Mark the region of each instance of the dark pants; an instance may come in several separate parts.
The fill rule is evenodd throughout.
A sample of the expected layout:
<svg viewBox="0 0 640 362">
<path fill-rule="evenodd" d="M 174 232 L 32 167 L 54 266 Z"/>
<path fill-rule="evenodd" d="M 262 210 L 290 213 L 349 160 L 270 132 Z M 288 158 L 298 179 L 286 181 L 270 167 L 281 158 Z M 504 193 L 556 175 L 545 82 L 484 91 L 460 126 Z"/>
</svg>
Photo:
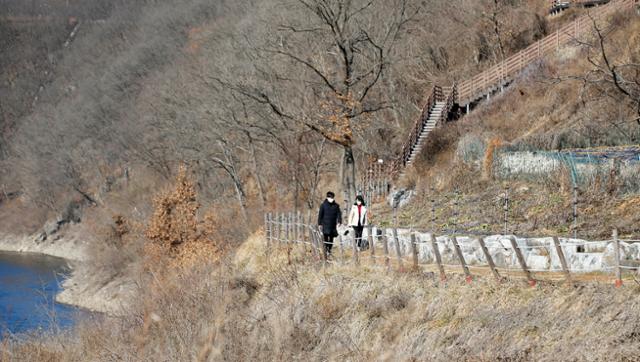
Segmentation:
<svg viewBox="0 0 640 362">
<path fill-rule="evenodd" d="M 331 250 L 333 245 L 333 241 L 334 237 L 332 235 L 328 234 L 323 234 L 323 244 L 327 254 L 331 254 Z"/>
<path fill-rule="evenodd" d="M 362 241 L 362 236 L 364 228 L 363 226 L 353 226 L 354 231 L 355 233 L 355 237 L 357 244 L 358 247 L 361 248 L 364 246 L 363 239 Z"/>
</svg>

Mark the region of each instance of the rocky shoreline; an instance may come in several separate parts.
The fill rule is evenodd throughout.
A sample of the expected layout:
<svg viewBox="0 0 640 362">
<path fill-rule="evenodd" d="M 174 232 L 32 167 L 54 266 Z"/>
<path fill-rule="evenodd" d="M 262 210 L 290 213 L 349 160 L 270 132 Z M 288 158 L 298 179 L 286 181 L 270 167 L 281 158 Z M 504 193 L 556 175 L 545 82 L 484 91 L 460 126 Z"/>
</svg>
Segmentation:
<svg viewBox="0 0 640 362">
<path fill-rule="evenodd" d="M 71 270 L 71 274 L 62 284 L 62 290 L 56 297 L 57 302 L 70 305 L 90 311 L 114 315 L 120 315 L 126 308 L 125 301 L 130 299 L 132 292 L 131 283 L 123 278 L 116 278 L 106 281 L 92 274 L 86 250 L 88 245 L 80 235 L 71 232 L 54 236 L 43 238 L 43 234 L 23 235 L 0 234 L 0 251 L 41 254 L 66 259 Z"/>
</svg>

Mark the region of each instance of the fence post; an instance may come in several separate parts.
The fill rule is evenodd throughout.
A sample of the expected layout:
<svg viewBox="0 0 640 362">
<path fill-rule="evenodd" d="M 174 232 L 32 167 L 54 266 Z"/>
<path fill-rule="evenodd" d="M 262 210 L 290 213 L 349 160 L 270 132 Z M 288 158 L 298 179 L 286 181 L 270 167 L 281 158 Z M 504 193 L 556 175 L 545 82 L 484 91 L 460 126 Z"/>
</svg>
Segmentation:
<svg viewBox="0 0 640 362">
<path fill-rule="evenodd" d="M 319 239 L 321 246 L 321 253 L 323 262 L 323 266 L 326 266 L 328 258 L 327 247 L 324 236 L 323 234 L 319 233 Z"/>
<path fill-rule="evenodd" d="M 577 220 L 578 216 L 577 206 L 578 202 L 578 195 L 577 186 L 574 180 L 573 191 L 573 235 L 574 239 L 577 238 L 577 234 L 578 222 Z"/>
<path fill-rule="evenodd" d="M 436 218 L 435 210 L 435 207 L 434 190 L 432 186 L 430 188 L 431 198 L 430 196 L 431 210 L 431 218 L 432 232 L 436 231 L 435 230 Z"/>
<path fill-rule="evenodd" d="M 297 243 L 298 241 L 298 225 L 297 214 L 298 213 L 294 212 L 290 214 L 290 215 L 292 227 L 292 239 L 293 243 Z"/>
<path fill-rule="evenodd" d="M 614 246 L 614 255 L 615 261 L 614 259 L 615 267 L 615 275 L 616 279 L 615 282 L 615 286 L 618 287 L 622 286 L 621 272 L 620 259 L 620 246 L 618 236 L 618 230 L 614 228 L 612 234 Z"/>
<path fill-rule="evenodd" d="M 402 256 L 400 247 L 399 243 L 399 239 L 396 226 L 394 227 L 392 231 L 395 243 L 396 255 L 397 253 L 398 267 L 399 271 L 402 271 L 403 269 Z"/>
<path fill-rule="evenodd" d="M 390 262 L 388 246 L 388 239 L 386 235 L 385 229 L 381 229 L 382 232 L 383 250 L 385 257 L 385 265 L 388 271 L 390 268 Z"/>
<path fill-rule="evenodd" d="M 453 231 L 454 235 L 457 231 L 458 217 L 458 205 L 459 191 L 456 189 L 454 192 L 453 212 Z"/>
<path fill-rule="evenodd" d="M 431 233 L 430 236 L 431 242 L 435 257 L 437 265 L 439 270 L 441 282 L 446 280 L 446 276 L 441 256 L 437 242 L 437 240 L 433 233 Z"/>
<path fill-rule="evenodd" d="M 419 269 L 418 260 L 417 239 L 417 238 L 414 231 L 412 231 L 411 234 L 411 242 L 413 261 L 413 270 L 417 271 Z"/>
<path fill-rule="evenodd" d="M 373 227 L 369 224 L 368 226 L 367 224 L 368 236 L 369 246 L 371 251 L 370 256 L 372 265 L 375 265 L 375 247 L 373 233 Z"/>
<path fill-rule="evenodd" d="M 354 265 L 358 265 L 359 263 L 358 249 L 357 245 L 357 241 L 355 237 L 353 238 L 352 239 L 352 253 L 353 253 L 352 257 L 354 264 Z"/>
<path fill-rule="evenodd" d="M 268 219 L 268 226 L 267 230 L 268 234 L 268 241 L 270 245 L 273 241 L 273 217 L 272 213 L 268 213 L 267 217 Z"/>
<path fill-rule="evenodd" d="M 532 287 L 536 285 L 536 281 L 532 276 L 529 270 L 528 269 L 526 262 L 514 236 L 510 236 L 509 239 L 511 243 L 513 249 L 516 254 L 518 260 L 530 285 Z"/>
<path fill-rule="evenodd" d="M 279 232 L 278 227 L 278 213 L 274 213 L 271 220 L 272 222 L 272 241 L 278 241 L 279 237 L 278 232 Z"/>
<path fill-rule="evenodd" d="M 277 214 L 276 212 L 276 234 L 277 240 L 278 242 L 282 242 L 282 215 L 279 211 Z"/>
<path fill-rule="evenodd" d="M 297 243 L 299 239 L 298 236 L 298 225 L 297 212 L 292 212 L 291 214 L 292 234 L 292 241 L 293 243 Z"/>
<path fill-rule="evenodd" d="M 487 248 L 483 237 L 479 237 L 478 240 L 479 243 L 483 252 L 488 263 L 492 273 L 497 281 L 500 282 L 501 278 L 497 270 L 494 262 L 491 255 L 488 250 Z"/>
<path fill-rule="evenodd" d="M 289 213 L 287 213 L 285 217 L 286 221 L 285 226 L 286 234 L 285 238 L 285 242 L 289 243 L 291 240 L 291 215 L 292 215 L 290 211 Z"/>
<path fill-rule="evenodd" d="M 291 242 L 293 243 L 297 243 L 298 238 L 297 237 L 297 225 L 296 214 L 295 212 L 291 212 L 289 217 L 290 217 L 291 238 Z"/>
<path fill-rule="evenodd" d="M 305 252 L 306 254 L 307 248 L 309 245 L 311 250 L 312 248 L 310 238 L 308 237 L 310 228 L 310 226 L 308 222 L 308 218 L 306 218 L 301 213 L 301 237 Z"/>
<path fill-rule="evenodd" d="M 314 223 L 312 223 L 311 214 L 311 209 L 308 209 L 307 211 L 306 222 L 306 227 L 303 228 L 307 231 L 305 232 L 309 237 L 309 242 L 311 243 L 312 241 L 310 236 L 311 236 L 312 229 L 312 225 L 314 225 Z M 305 238 L 305 236 L 302 237 Z"/>
<path fill-rule="evenodd" d="M 318 248 L 318 232 L 317 227 L 315 227 L 311 225 L 309 225 L 309 232 L 311 245 L 312 253 L 315 259 L 317 260 L 319 251 Z"/>
<path fill-rule="evenodd" d="M 300 210 L 298 210 L 296 216 L 297 227 L 296 228 L 297 238 L 296 238 L 299 243 L 303 243 L 304 236 L 303 235 L 303 230 L 302 225 L 303 227 L 303 221 L 302 214 Z"/>
<path fill-rule="evenodd" d="M 341 263 L 344 263 L 345 251 L 344 252 L 343 239 L 343 235 L 341 234 L 338 235 L 338 240 L 340 253 L 340 257 Z"/>
<path fill-rule="evenodd" d="M 509 187 L 510 186 L 506 185 L 504 190 L 505 194 L 503 210 L 504 212 L 504 235 L 508 235 L 508 222 L 509 202 Z"/>
<path fill-rule="evenodd" d="M 314 232 L 310 225 L 307 227 L 309 228 L 308 232 L 309 240 L 311 251 L 312 256 L 313 260 L 317 260 L 316 245 L 316 237 Z"/>
<path fill-rule="evenodd" d="M 268 214 L 266 213 L 263 214 L 264 222 L 264 231 L 266 243 L 269 244 L 268 227 Z"/>
<path fill-rule="evenodd" d="M 504 87 L 506 83 L 506 79 L 505 72 L 504 67 L 505 69 L 505 64 L 504 57 L 500 64 L 500 77 L 501 79 L 500 84 L 500 88 L 501 94 L 504 90 Z"/>
<path fill-rule="evenodd" d="M 555 249 L 561 264 L 565 278 L 567 283 L 572 284 L 572 282 L 570 272 L 566 261 L 565 256 L 558 238 L 554 236 L 552 239 L 555 246 Z"/>
<path fill-rule="evenodd" d="M 524 69 L 524 59 L 523 52 L 519 52 L 519 59 L 520 67 L 519 71 L 523 69 Z"/>
<path fill-rule="evenodd" d="M 455 235 L 451 237 L 452 242 L 453 242 L 456 253 L 461 263 L 462 268 L 464 273 L 466 282 L 469 283 L 472 281 L 472 278 L 465 260 L 460 246 L 458 243 L 456 236 Z"/>
</svg>

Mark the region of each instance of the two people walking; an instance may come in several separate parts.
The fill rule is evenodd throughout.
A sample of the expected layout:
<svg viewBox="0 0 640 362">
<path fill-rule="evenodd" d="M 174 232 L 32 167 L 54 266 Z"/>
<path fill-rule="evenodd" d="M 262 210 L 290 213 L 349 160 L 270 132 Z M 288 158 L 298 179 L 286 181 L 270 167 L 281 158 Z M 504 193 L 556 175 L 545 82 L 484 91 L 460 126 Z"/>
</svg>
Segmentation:
<svg viewBox="0 0 640 362">
<path fill-rule="evenodd" d="M 334 238 L 338 236 L 338 228 L 342 223 L 342 213 L 339 205 L 335 200 L 335 194 L 332 192 L 327 192 L 325 201 L 320 205 L 318 217 L 318 224 L 323 237 L 324 250 L 330 255 Z M 353 227 L 358 247 L 362 249 L 364 246 L 362 239 L 362 233 L 364 228 L 368 223 L 367 209 L 363 197 L 358 195 L 354 204 L 349 214 L 348 220 L 348 226 Z"/>
</svg>

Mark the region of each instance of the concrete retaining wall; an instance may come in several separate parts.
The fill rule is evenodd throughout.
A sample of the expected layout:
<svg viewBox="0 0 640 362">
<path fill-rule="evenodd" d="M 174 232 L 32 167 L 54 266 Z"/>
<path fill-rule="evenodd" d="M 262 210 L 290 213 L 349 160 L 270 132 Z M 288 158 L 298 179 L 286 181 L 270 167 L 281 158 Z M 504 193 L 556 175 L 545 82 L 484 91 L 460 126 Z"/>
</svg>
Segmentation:
<svg viewBox="0 0 640 362">
<path fill-rule="evenodd" d="M 578 272 L 610 271 L 614 265 L 613 242 L 609 241 L 600 241 L 592 242 L 579 239 L 559 238 L 568 264 L 571 271 Z M 561 265 L 551 237 L 535 238 L 524 238 L 516 237 L 517 244 L 521 249 L 526 260 L 528 267 L 533 271 L 552 271 L 561 270 Z M 491 235 L 484 238 L 487 247 L 497 267 L 506 268 L 520 268 L 508 236 L 502 235 Z M 487 265 L 487 263 L 476 237 L 459 236 L 457 239 L 467 263 L 471 266 Z M 435 258 L 428 233 L 416 232 L 416 238 L 420 263 L 435 263 Z M 447 236 L 438 236 L 436 240 L 444 264 L 460 265 L 451 238 Z M 621 265 L 636 266 L 640 265 L 640 243 L 629 243 L 621 241 Z M 410 229 L 398 229 L 398 236 L 401 254 L 410 260 L 412 255 L 410 239 Z M 387 237 L 390 256 L 395 258 L 397 254 L 391 228 L 383 230 Z M 381 255 L 383 250 L 380 238 L 375 238 L 376 255 Z M 341 240 L 346 247 L 351 245 L 353 232 L 351 232 Z M 373 235 L 378 235 L 378 230 L 373 227 Z M 366 229 L 363 237 L 368 237 Z"/>
</svg>

